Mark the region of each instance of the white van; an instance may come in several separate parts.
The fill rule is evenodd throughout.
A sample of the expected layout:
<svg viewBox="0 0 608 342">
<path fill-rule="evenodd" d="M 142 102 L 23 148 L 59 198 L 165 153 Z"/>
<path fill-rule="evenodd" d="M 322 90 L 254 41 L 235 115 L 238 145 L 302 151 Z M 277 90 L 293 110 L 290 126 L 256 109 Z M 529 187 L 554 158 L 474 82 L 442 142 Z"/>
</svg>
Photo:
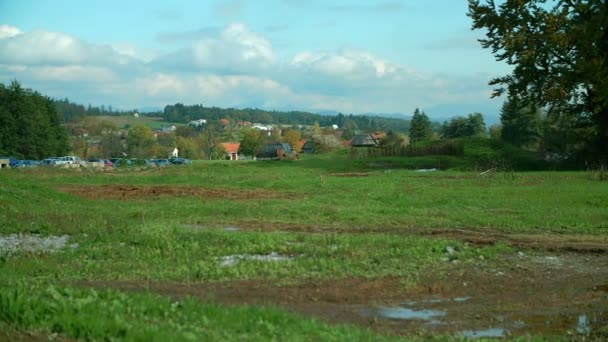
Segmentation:
<svg viewBox="0 0 608 342">
<path fill-rule="evenodd" d="M 65 157 L 60 157 L 58 161 L 56 161 L 55 165 L 68 165 L 81 166 L 85 166 L 85 164 L 79 157 L 75 156 L 63 156 Z"/>
</svg>

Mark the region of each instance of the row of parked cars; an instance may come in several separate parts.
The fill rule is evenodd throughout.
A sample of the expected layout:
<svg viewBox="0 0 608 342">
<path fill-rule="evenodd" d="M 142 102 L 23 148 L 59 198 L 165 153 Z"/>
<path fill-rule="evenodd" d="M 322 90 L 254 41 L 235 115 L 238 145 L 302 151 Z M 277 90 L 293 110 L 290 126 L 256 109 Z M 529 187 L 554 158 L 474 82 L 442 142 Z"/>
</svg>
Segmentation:
<svg viewBox="0 0 608 342">
<path fill-rule="evenodd" d="M 159 166 L 192 164 L 191 160 L 184 158 L 156 159 L 119 158 L 101 159 L 97 158 L 89 159 L 85 161 L 76 156 L 66 156 L 62 157 L 52 157 L 46 158 L 40 161 L 32 160 L 19 160 L 13 157 L 0 157 L 9 160 L 9 167 L 14 168 L 20 168 L 44 166 L 86 167 L 107 167 L 132 166 Z"/>
</svg>

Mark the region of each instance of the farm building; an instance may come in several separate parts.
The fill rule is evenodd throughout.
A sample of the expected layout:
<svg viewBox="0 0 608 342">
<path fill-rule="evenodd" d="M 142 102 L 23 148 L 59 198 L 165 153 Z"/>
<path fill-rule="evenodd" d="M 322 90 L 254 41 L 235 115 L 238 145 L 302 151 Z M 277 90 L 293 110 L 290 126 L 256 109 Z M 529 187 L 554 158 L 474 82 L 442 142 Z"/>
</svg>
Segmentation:
<svg viewBox="0 0 608 342">
<path fill-rule="evenodd" d="M 6 158 L 4 158 L 0 157 L 0 168 L 9 168 L 10 163 L 10 159 Z"/>
<path fill-rule="evenodd" d="M 331 135 L 314 135 L 309 138 L 304 144 L 301 149 L 302 153 L 317 153 L 330 151 L 335 149 L 341 146 L 339 139 L 335 136 L 330 134 Z"/>
<path fill-rule="evenodd" d="M 358 134 L 353 137 L 351 141 L 351 146 L 354 147 L 377 147 L 379 143 L 378 141 L 373 135 L 369 134 Z"/>
<path fill-rule="evenodd" d="M 225 143 L 221 143 L 221 144 L 224 149 L 226 153 L 226 159 L 231 160 L 238 160 L 238 151 L 240 146 L 240 142 L 223 142 Z"/>
</svg>

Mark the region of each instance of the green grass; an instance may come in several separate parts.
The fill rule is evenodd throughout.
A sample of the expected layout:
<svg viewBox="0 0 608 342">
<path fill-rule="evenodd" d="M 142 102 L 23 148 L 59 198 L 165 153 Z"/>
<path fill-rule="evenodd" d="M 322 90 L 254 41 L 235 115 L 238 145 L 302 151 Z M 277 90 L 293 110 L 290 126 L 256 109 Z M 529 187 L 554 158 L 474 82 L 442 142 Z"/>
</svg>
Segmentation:
<svg viewBox="0 0 608 342">
<path fill-rule="evenodd" d="M 0 323 L 16 331 L 56 332 L 69 337 L 96 339 L 158 340 L 213 339 L 241 340 L 245 337 L 256 340 L 374 340 L 381 338 L 365 330 L 326 325 L 269 308 L 223 308 L 214 304 L 185 300 L 177 309 L 168 298 L 151 295 L 63 288 L 81 280 L 149 280 L 183 282 L 201 282 L 252 279 L 294 283 L 319 279 L 398 277 L 406 284 L 416 284 L 421 274 L 441 268 L 446 262 L 446 246 L 453 246 L 458 252 L 449 258 L 465 263 L 489 262 L 513 250 L 502 244 L 477 249 L 460 242 L 406 235 L 408 230 L 474 228 L 513 233 L 552 234 L 559 233 L 595 235 L 602 239 L 608 232 L 608 182 L 602 182 L 584 172 L 477 173 L 457 171 L 417 172 L 410 169 L 436 167 L 435 163 L 460 163 L 447 157 L 360 159 L 313 157 L 291 162 L 196 162 L 191 166 L 159 169 L 126 168 L 107 173 L 69 169 L 3 170 L 0 174 L 0 234 L 21 233 L 67 235 L 79 246 L 51 253 L 20 253 L 0 256 Z M 279 197 L 240 199 L 189 197 L 160 197 L 129 200 L 83 198 L 56 190 L 61 185 L 104 185 L 191 186 L 237 192 L 262 190 L 280 195 Z M 233 266 L 221 266 L 222 257 L 233 255 L 267 255 L 274 252 L 292 259 L 274 262 L 244 260 Z M 316 233 L 281 231 L 282 227 L 315 228 Z M 367 173 L 367 177 L 340 177 L 341 172 Z M 228 226 L 254 229 L 234 232 L 221 230 Z"/>
<path fill-rule="evenodd" d="M 47 231 L 56 233 L 87 230 L 119 229 L 148 221 L 166 225 L 176 225 L 203 222 L 207 226 L 237 226 L 245 221 L 248 225 L 270 226 L 291 225 L 334 227 L 349 231 L 365 229 L 416 228 L 488 228 L 506 232 L 545 233 L 602 234 L 608 233 L 608 182 L 597 181 L 584 172 L 550 172 L 492 173 L 481 176 L 475 172 L 445 171 L 426 173 L 403 169 L 396 159 L 376 160 L 336 160 L 311 159 L 294 162 L 199 162 L 187 167 L 173 167 L 145 172 L 122 170 L 107 174 L 103 173 L 75 172 L 71 170 L 10 170 L 0 185 L 0 203 L 3 207 L 0 226 L 4 231 Z M 67 184 L 78 185 L 118 184 L 150 186 L 161 185 L 195 186 L 211 189 L 251 190 L 262 189 L 280 194 L 288 198 L 266 198 L 245 200 L 214 199 L 187 197 L 169 198 L 163 197 L 129 201 L 102 199 L 96 200 L 84 199 L 56 191 L 54 187 Z M 354 171 L 370 173 L 368 177 L 337 177 L 332 173 Z"/>
<path fill-rule="evenodd" d="M 146 116 L 142 115 L 137 118 L 131 115 L 122 115 L 120 116 L 96 116 L 97 119 L 107 121 L 114 123 L 117 127 L 122 128 L 127 126 L 132 127 L 138 125 L 143 125 L 148 126 L 154 129 L 174 125 L 183 125 L 183 123 L 179 123 L 169 122 L 163 121 L 161 117 L 154 117 Z"/>
<path fill-rule="evenodd" d="M 386 341 L 398 339 L 376 335 L 367 330 L 344 326 L 330 326 L 312 319 L 295 316 L 274 308 L 244 307 L 225 308 L 212 303 L 203 304 L 191 299 L 173 300 L 153 294 L 127 294 L 109 290 L 101 291 L 90 289 L 75 289 L 50 286 L 43 288 L 22 285 L 11 289 L 0 288 L 0 321 L 12 323 L 7 327 L 17 326 L 22 329 L 29 329 L 87 340 L 162 341 L 252 341 L 285 340 L 293 341 L 328 340 L 373 340 Z"/>
</svg>

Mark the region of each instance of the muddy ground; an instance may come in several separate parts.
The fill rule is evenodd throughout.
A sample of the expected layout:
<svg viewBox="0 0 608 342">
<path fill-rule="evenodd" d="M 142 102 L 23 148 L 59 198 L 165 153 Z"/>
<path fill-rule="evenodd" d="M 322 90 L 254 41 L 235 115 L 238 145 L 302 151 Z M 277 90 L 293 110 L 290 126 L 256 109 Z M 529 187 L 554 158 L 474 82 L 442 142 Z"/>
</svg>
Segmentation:
<svg viewBox="0 0 608 342">
<path fill-rule="evenodd" d="M 156 199 L 166 197 L 171 197 L 190 196 L 211 199 L 249 200 L 279 198 L 295 198 L 296 196 L 292 194 L 273 191 L 265 189 L 237 189 L 217 188 L 209 189 L 201 187 L 187 186 L 169 186 L 165 185 L 151 186 L 119 185 L 101 185 L 97 186 L 85 185 L 65 185 L 56 188 L 59 190 L 81 197 L 93 199 L 112 199 L 125 200 L 148 199 Z"/>
<path fill-rule="evenodd" d="M 508 255 L 497 261 L 468 264 L 446 264 L 423 275 L 419 285 L 409 287 L 396 278 L 363 279 L 357 278 L 318 281 L 313 279 L 295 285 L 273 284 L 265 280 L 256 280 L 213 283 L 183 283 L 132 281 L 92 282 L 79 285 L 134 291 L 150 291 L 177 298 L 188 296 L 229 305 L 242 305 L 246 304 L 275 306 L 332 323 L 344 323 L 367 327 L 379 332 L 407 336 L 430 336 L 440 334 L 470 337 L 506 337 L 532 335 L 557 336 L 573 339 L 608 340 L 608 254 L 601 252 L 577 252 L 537 250 L 525 254 L 521 252 Z"/>
<path fill-rule="evenodd" d="M 133 291 L 150 291 L 177 298 L 188 296 L 229 305 L 256 305 L 277 306 L 293 312 L 317 318 L 332 323 L 346 323 L 370 328 L 379 332 L 408 336 L 429 336 L 441 334 L 469 337 L 504 337 L 534 335 L 564 337 L 568 339 L 586 339 L 608 340 L 608 237 L 559 234 L 512 234 L 490 229 L 428 229 L 394 228 L 362 229 L 251 222 L 238 222 L 236 230 L 281 231 L 312 233 L 388 233 L 460 240 L 475 246 L 505 243 L 524 252 L 510 254 L 497 261 L 454 264 L 449 262 L 424 274 L 417 286 L 407 286 L 398 278 L 317 280 L 312 279 L 295 284 L 273 284 L 265 280 L 256 280 L 215 283 L 181 283 L 138 281 L 101 281 L 79 283 L 79 285 Z M 146 199 L 173 196 L 198 196 L 209 199 L 235 199 L 292 198 L 290 194 L 261 189 L 243 190 L 215 189 L 181 186 L 147 186 L 107 185 L 103 186 L 61 186 L 60 190 L 86 198 L 131 199 Z M 330 174 L 330 176 L 361 177 L 367 174 Z M 191 225 L 198 228 L 200 223 L 196 222 Z"/>
</svg>

